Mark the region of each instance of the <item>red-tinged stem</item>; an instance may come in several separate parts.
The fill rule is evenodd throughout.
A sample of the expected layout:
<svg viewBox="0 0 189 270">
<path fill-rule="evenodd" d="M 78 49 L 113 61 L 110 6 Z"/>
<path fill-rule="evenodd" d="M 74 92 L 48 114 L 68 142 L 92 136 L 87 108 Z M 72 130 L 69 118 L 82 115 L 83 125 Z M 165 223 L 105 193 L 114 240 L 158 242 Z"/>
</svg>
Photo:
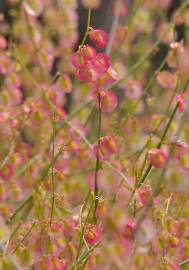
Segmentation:
<svg viewBox="0 0 189 270">
<path fill-rule="evenodd" d="M 97 224 L 96 213 L 96 212 L 98 205 L 98 174 L 100 166 L 100 160 L 98 150 L 97 148 L 96 162 L 95 171 L 94 188 L 95 203 L 94 212 L 94 223 Z M 99 105 L 98 114 L 98 136 L 97 134 L 98 140 L 98 149 L 100 145 L 101 129 L 102 123 L 102 119 L 101 102 L 101 98 L 99 92 L 98 94 L 98 101 Z"/>
</svg>

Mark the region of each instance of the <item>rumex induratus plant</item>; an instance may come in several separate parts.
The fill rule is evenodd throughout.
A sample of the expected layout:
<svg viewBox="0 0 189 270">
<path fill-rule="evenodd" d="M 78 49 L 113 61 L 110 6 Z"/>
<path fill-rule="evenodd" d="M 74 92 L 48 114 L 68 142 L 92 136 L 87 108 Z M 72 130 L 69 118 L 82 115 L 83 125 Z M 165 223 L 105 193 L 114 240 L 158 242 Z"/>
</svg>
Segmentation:
<svg viewBox="0 0 189 270">
<path fill-rule="evenodd" d="M 0 222 L 0 269 L 70 270 L 75 269 L 118 269 L 122 270 L 188 269 L 189 263 L 188 223 L 189 223 L 188 201 L 189 145 L 188 111 L 189 97 L 189 60 L 188 27 L 189 1 L 183 1 L 174 9 L 173 0 L 135 0 L 130 7 L 122 0 L 116 0 L 111 7 L 112 20 L 109 32 L 105 31 L 105 27 L 93 25 L 93 17 L 105 0 L 92 1 L 60 0 L 7 0 L 8 14 L 0 14 Z M 78 19 L 77 7 L 80 3 L 88 12 L 85 33 L 79 46 Z"/>
</svg>

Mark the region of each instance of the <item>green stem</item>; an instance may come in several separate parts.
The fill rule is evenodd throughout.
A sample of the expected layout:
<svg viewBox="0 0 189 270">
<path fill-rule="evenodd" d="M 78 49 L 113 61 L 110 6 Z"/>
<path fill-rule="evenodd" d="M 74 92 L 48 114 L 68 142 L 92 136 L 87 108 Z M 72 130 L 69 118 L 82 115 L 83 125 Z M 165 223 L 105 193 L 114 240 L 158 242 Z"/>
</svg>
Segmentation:
<svg viewBox="0 0 189 270">
<path fill-rule="evenodd" d="M 97 246 L 99 246 L 104 239 L 102 237 L 102 239 L 98 241 L 95 245 L 91 247 L 88 251 L 84 252 L 81 256 L 77 261 L 70 269 L 71 270 L 75 269 L 75 267 L 79 265 L 90 256 L 90 254 L 94 251 Z"/>
<path fill-rule="evenodd" d="M 168 28 L 160 37 L 152 46 L 150 50 L 132 67 L 131 68 L 125 76 L 110 86 L 108 89 L 110 89 L 116 86 L 125 81 L 125 79 L 129 77 L 129 76 L 137 71 L 146 61 L 150 56 L 156 47 L 158 47 L 169 30 L 174 27 L 174 24 L 170 24 L 170 26 Z"/>
<path fill-rule="evenodd" d="M 55 156 L 55 121 L 53 118 L 52 123 L 53 135 L 52 150 L 52 160 L 51 164 L 52 164 L 51 170 L 51 174 L 52 190 L 52 201 L 51 210 L 50 223 L 50 227 L 52 223 L 54 209 L 55 199 L 55 189 L 54 176 L 54 172 Z"/>
<path fill-rule="evenodd" d="M 96 162 L 95 171 L 94 188 L 95 203 L 94 212 L 94 223 L 97 224 L 96 213 L 96 212 L 98 205 L 98 174 L 100 166 L 100 159 L 98 151 L 99 150 L 97 148 Z M 98 101 L 99 105 L 98 116 L 98 132 L 97 137 L 98 135 L 98 147 L 99 149 L 100 144 L 101 130 L 102 123 L 102 119 L 101 102 L 101 98 L 99 93 L 98 95 Z"/>
<path fill-rule="evenodd" d="M 11 216 L 8 221 L 8 223 L 12 222 L 12 221 L 17 215 L 27 204 L 32 203 L 33 199 L 33 195 L 29 195 L 18 207 Z M 41 185 L 39 185 L 45 178 L 48 174 L 49 171 L 52 166 L 52 162 L 51 161 L 41 173 L 41 178 L 40 176 L 38 187 L 37 185 L 36 190 L 37 192 L 37 188 Z M 54 160 L 56 161 L 61 154 L 62 152 L 62 150 L 60 150 L 56 155 Z"/>
<path fill-rule="evenodd" d="M 84 240 L 83 242 L 83 240 L 85 227 L 87 223 L 91 212 L 93 207 L 93 201 L 94 203 L 93 199 L 89 209 L 87 216 L 83 225 L 82 228 L 80 236 L 79 245 L 77 253 L 76 259 L 78 259 L 83 245 Z"/>
<path fill-rule="evenodd" d="M 88 11 L 87 24 L 86 31 L 80 46 L 78 47 L 82 47 L 85 43 L 88 35 L 88 31 L 90 26 L 91 16 L 91 10 L 89 7 Z"/>
<path fill-rule="evenodd" d="M 179 264 L 180 267 L 182 267 L 188 264 L 189 264 L 189 259 L 188 259 L 184 261 Z"/>
<path fill-rule="evenodd" d="M 15 270 L 23 270 L 23 269 L 17 262 L 14 258 L 13 256 L 8 253 L 7 252 L 7 257 L 10 261 Z M 2 243 L 0 241 L 0 250 L 3 254 L 5 251 L 5 249 Z"/>
<path fill-rule="evenodd" d="M 26 233 L 23 238 L 17 245 L 13 251 L 12 254 L 14 254 L 20 245 L 20 244 L 24 242 L 24 240 L 28 237 L 35 225 L 35 222 L 34 222 Z"/>
<path fill-rule="evenodd" d="M 159 142 L 157 146 L 157 148 L 160 148 L 162 145 L 167 134 L 171 124 L 175 116 L 179 106 L 179 104 L 177 103 L 174 109 L 166 126 Z M 139 183 L 139 187 L 140 186 L 144 183 L 152 168 L 152 166 L 150 163 L 143 177 L 141 179 Z M 186 83 L 183 89 L 182 93 L 184 93 L 186 90 L 189 82 L 189 78 L 188 78 Z"/>
</svg>

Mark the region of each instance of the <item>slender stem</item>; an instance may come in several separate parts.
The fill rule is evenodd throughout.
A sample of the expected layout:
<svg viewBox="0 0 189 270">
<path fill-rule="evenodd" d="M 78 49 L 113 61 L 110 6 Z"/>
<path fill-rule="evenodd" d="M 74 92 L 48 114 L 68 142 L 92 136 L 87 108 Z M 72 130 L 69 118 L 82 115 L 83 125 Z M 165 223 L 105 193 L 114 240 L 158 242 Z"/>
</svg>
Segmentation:
<svg viewBox="0 0 189 270">
<path fill-rule="evenodd" d="M 55 156 L 55 121 L 53 118 L 52 123 L 53 136 L 52 149 L 52 160 L 51 165 L 52 163 L 51 171 L 51 175 L 52 191 L 52 202 L 51 209 L 50 224 L 51 226 L 52 222 L 54 209 L 55 199 L 55 189 L 54 176 L 54 172 Z"/>
<path fill-rule="evenodd" d="M 152 46 L 152 47 L 139 61 L 130 69 L 126 75 L 115 83 L 110 86 L 109 89 L 113 88 L 115 86 L 120 84 L 121 83 L 132 74 L 138 70 L 146 61 L 150 56 L 156 47 L 160 46 L 159 45 L 170 29 L 175 27 L 175 24 L 171 23 L 168 28 Z M 186 0 L 180 7 L 177 11 L 177 15 L 178 14 L 189 4 L 189 0 Z"/>
<path fill-rule="evenodd" d="M 17 245 L 13 251 L 12 254 L 14 254 L 17 250 L 19 248 L 20 244 L 24 242 L 24 241 L 29 235 L 34 227 L 36 223 L 34 222 L 26 233 L 23 238 Z"/>
<path fill-rule="evenodd" d="M 133 190 L 133 188 L 131 184 L 125 174 L 115 167 L 111 162 L 107 161 L 105 161 L 104 164 L 108 167 L 114 171 L 124 180 L 127 185 L 127 187 L 129 190 Z M 82 139 L 88 147 L 92 150 L 93 147 L 86 137 L 80 132 L 80 130 L 70 122 L 68 121 L 66 121 L 66 124 L 70 126 Z"/>
<path fill-rule="evenodd" d="M 94 212 L 94 223 L 97 224 L 96 213 L 96 212 L 98 205 L 98 174 L 100 166 L 100 160 L 98 150 L 97 148 L 96 161 L 95 171 L 94 188 L 95 203 Z M 101 98 L 99 93 L 98 95 L 98 101 L 99 105 L 98 114 L 98 135 L 97 133 L 98 139 L 98 149 L 100 145 L 101 129 L 102 123 L 102 119 L 101 102 Z"/>
<path fill-rule="evenodd" d="M 149 81 L 146 85 L 144 89 L 145 94 L 146 94 L 152 85 L 155 79 L 158 72 L 160 72 L 165 65 L 167 60 L 167 54 L 162 61 L 157 69 L 151 77 L 151 79 Z"/>
<path fill-rule="evenodd" d="M 91 212 L 93 207 L 93 201 L 94 203 L 93 199 L 92 202 L 88 211 L 88 213 L 84 223 L 82 227 L 82 228 L 79 241 L 79 245 L 76 258 L 77 259 L 79 258 L 81 250 L 83 246 L 83 242 L 84 242 L 83 240 L 85 227 L 87 223 Z"/>
<path fill-rule="evenodd" d="M 176 143 L 176 140 L 171 146 L 170 148 L 168 157 L 167 166 L 163 169 L 161 174 L 160 175 L 156 185 L 153 192 L 153 196 L 144 210 L 143 214 L 142 214 L 137 223 L 137 227 L 135 233 L 136 234 L 139 229 L 140 229 L 141 225 L 145 218 L 147 214 L 153 205 L 153 199 L 157 197 L 162 190 L 162 182 L 163 184 L 165 174 L 171 159 L 172 155 L 173 155 Z M 178 125 L 177 131 L 175 135 L 176 138 L 178 138 L 186 122 L 186 119 L 187 113 L 185 113 L 182 118 L 182 122 L 181 120 L 179 127 Z M 189 261 L 189 260 L 187 260 L 187 264 Z"/>
<path fill-rule="evenodd" d="M 11 145 L 10 149 L 7 153 L 3 159 L 0 164 L 0 170 L 6 165 L 11 155 L 14 151 L 16 146 L 16 142 L 13 142 Z"/>
<path fill-rule="evenodd" d="M 159 142 L 157 146 L 157 148 L 160 148 L 161 147 L 164 140 L 167 134 L 171 124 L 175 116 L 179 106 L 179 104 L 177 103 L 174 109 L 166 126 Z M 150 163 L 144 175 L 139 182 L 139 186 L 141 186 L 143 182 L 144 183 L 152 168 L 152 166 Z M 182 92 L 184 93 L 186 90 L 189 82 L 189 78 L 188 78 L 186 83 L 184 87 Z"/>
<path fill-rule="evenodd" d="M 146 61 L 151 55 L 155 48 L 157 48 L 162 41 L 165 36 L 170 29 L 174 27 L 174 24 L 170 24 L 170 26 L 168 28 L 160 37 L 152 46 L 150 50 L 142 57 L 141 58 L 136 64 L 131 67 L 131 68 L 125 76 L 122 76 L 124 77 L 120 79 L 109 87 L 108 89 L 110 89 L 116 86 L 125 81 L 125 79 L 129 77 L 129 76 L 137 71 Z"/>
<path fill-rule="evenodd" d="M 91 18 L 91 10 L 89 7 L 88 11 L 87 24 L 87 25 L 85 34 L 81 43 L 79 47 L 82 47 L 85 43 L 88 35 L 88 31 L 90 26 Z"/>
<path fill-rule="evenodd" d="M 18 207 L 11 216 L 7 222 L 9 223 L 12 222 L 12 221 L 23 208 L 28 204 L 33 202 L 33 195 L 29 195 Z M 52 166 L 52 162 L 50 162 L 41 173 L 40 179 L 39 180 L 39 184 L 42 182 L 43 182 L 43 181 L 48 174 L 49 171 Z M 61 154 L 62 152 L 62 150 L 60 150 L 56 155 L 54 161 L 56 161 Z M 39 186 L 38 184 L 37 188 L 36 186 L 36 191 Z"/>
<path fill-rule="evenodd" d="M 18 207 L 11 216 L 8 221 L 8 223 L 12 222 L 12 221 L 17 215 L 27 204 L 32 203 L 33 197 L 31 194 L 30 196 L 25 199 Z"/>
<path fill-rule="evenodd" d="M 183 261 L 178 265 L 181 267 L 182 267 L 188 264 L 189 264 L 189 259 L 188 259 L 184 261 Z"/>
<path fill-rule="evenodd" d="M 93 246 L 87 251 L 82 254 L 80 258 L 78 258 L 77 262 L 69 269 L 71 270 L 75 269 L 76 266 L 80 265 L 83 261 L 87 259 L 95 249 L 96 248 L 99 246 L 104 239 L 103 237 L 101 240 L 100 240 Z"/>
<path fill-rule="evenodd" d="M 17 262 L 14 258 L 13 256 L 8 253 L 7 252 L 7 256 L 15 270 L 23 270 L 23 269 Z M 4 253 L 5 251 L 5 249 L 2 243 L 0 241 L 0 251 Z"/>
</svg>

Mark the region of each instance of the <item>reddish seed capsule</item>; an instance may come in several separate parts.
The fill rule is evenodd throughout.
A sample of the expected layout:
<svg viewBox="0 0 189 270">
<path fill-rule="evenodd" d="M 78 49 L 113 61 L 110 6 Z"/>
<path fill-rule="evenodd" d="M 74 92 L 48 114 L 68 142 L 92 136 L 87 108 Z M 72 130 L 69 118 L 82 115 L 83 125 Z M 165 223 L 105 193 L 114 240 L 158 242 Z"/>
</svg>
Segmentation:
<svg viewBox="0 0 189 270">
<path fill-rule="evenodd" d="M 93 46 L 86 45 L 82 47 L 81 52 L 81 53 L 86 60 L 87 61 L 89 61 L 95 58 L 97 53 L 95 49 L 96 48 L 91 47 Z"/>
<path fill-rule="evenodd" d="M 158 84 L 159 84 L 159 86 L 165 89 L 175 89 L 177 84 L 177 77 L 176 75 L 171 73 L 172 72 L 165 71 L 161 71 L 163 72 L 159 72 L 156 79 Z"/>
<path fill-rule="evenodd" d="M 186 109 L 186 104 L 184 99 L 182 95 L 178 95 L 177 94 L 176 99 L 178 103 L 178 107 L 179 105 L 178 109 L 180 113 L 184 112 Z"/>
<path fill-rule="evenodd" d="M 94 59 L 92 63 L 93 65 L 100 75 L 109 69 L 110 65 L 110 60 L 108 55 L 103 53 L 101 53 L 97 55 L 95 59 Z"/>
<path fill-rule="evenodd" d="M 173 248 L 177 248 L 179 246 L 180 242 L 179 238 L 173 235 L 170 235 L 167 240 L 169 241 L 167 241 L 169 246 L 169 247 Z"/>
<path fill-rule="evenodd" d="M 134 234 L 136 228 L 136 224 L 133 220 L 129 220 L 125 226 L 123 230 L 123 237 L 127 239 L 131 240 Z"/>
<path fill-rule="evenodd" d="M 151 164 L 154 168 L 163 168 L 166 164 L 168 159 L 168 155 L 166 150 L 164 149 L 153 149 L 149 151 L 149 160 Z"/>
<path fill-rule="evenodd" d="M 140 82 L 136 80 L 129 80 L 127 83 L 127 85 L 125 91 L 125 95 L 127 99 L 132 100 L 136 100 L 141 97 L 143 90 Z"/>
<path fill-rule="evenodd" d="M 64 93 L 70 93 L 72 90 L 72 83 L 70 78 L 67 74 L 63 74 L 59 80 L 58 80 L 57 84 L 60 88 L 61 89 L 62 89 Z"/>
<path fill-rule="evenodd" d="M 51 226 L 52 231 L 56 233 L 60 233 L 63 234 L 64 233 L 64 229 L 62 225 L 63 224 L 61 224 L 54 222 L 53 222 Z"/>
<path fill-rule="evenodd" d="M 89 37 L 95 44 L 98 48 L 103 48 L 107 45 L 109 38 L 108 34 L 103 30 L 101 29 L 95 29 L 91 28 L 89 33 Z"/>
<path fill-rule="evenodd" d="M 115 110 L 118 104 L 118 99 L 116 95 L 115 96 L 114 92 L 110 91 L 104 95 L 101 100 L 101 108 L 102 112 L 111 112 Z"/>
<path fill-rule="evenodd" d="M 175 143 L 174 152 L 174 158 L 178 160 L 181 160 L 182 157 L 187 154 L 189 147 L 187 144 L 181 141 L 177 141 L 179 142 Z"/>
<path fill-rule="evenodd" d="M 11 165 L 6 165 L 5 167 L 0 170 L 0 178 L 1 178 L 6 181 L 7 180 L 8 180 L 12 177 L 13 173 L 13 169 Z"/>
<path fill-rule="evenodd" d="M 98 242 L 98 240 L 102 237 L 102 233 L 100 229 L 97 225 L 87 224 L 85 228 L 84 235 L 85 239 L 88 244 L 93 245 Z"/>
<path fill-rule="evenodd" d="M 117 106 L 118 102 L 118 99 L 115 93 L 111 91 L 106 92 L 104 91 L 94 91 L 92 94 L 96 102 L 96 105 L 99 110 L 99 107 L 102 111 L 103 112 L 110 112 L 114 111 Z M 99 94 L 100 96 L 100 101 L 99 98 Z"/>
<path fill-rule="evenodd" d="M 103 149 L 104 150 L 108 153 L 106 154 L 111 154 L 118 153 L 119 151 L 119 149 L 117 141 L 115 137 L 111 136 L 105 136 L 107 137 L 103 137 L 101 140 L 100 145 Z"/>
<path fill-rule="evenodd" d="M 112 136 L 106 136 L 101 138 L 100 143 L 99 145 L 94 145 L 94 148 L 93 148 L 95 155 L 98 155 L 101 160 L 108 160 L 112 154 L 120 153 L 119 152 L 119 147 L 116 138 Z"/>
<path fill-rule="evenodd" d="M 86 63 L 86 59 L 85 58 L 81 52 L 82 51 L 79 51 L 75 53 L 72 55 L 71 61 L 73 65 L 75 68 L 79 68 L 84 67 Z"/>
<path fill-rule="evenodd" d="M 148 205 L 148 202 L 149 204 L 151 197 L 152 199 L 152 190 L 150 185 L 145 185 L 141 187 L 138 193 L 140 201 L 144 206 Z"/>
<path fill-rule="evenodd" d="M 95 82 L 98 78 L 98 73 L 96 69 L 92 66 L 89 64 L 87 65 L 86 66 L 81 68 L 76 71 L 76 75 L 77 79 L 82 81 L 90 83 Z"/>
<path fill-rule="evenodd" d="M 109 67 L 109 69 L 104 73 L 100 77 L 98 81 L 99 85 L 102 87 L 107 86 L 111 84 L 112 84 L 118 80 L 118 75 L 116 71 L 111 67 Z"/>
</svg>

